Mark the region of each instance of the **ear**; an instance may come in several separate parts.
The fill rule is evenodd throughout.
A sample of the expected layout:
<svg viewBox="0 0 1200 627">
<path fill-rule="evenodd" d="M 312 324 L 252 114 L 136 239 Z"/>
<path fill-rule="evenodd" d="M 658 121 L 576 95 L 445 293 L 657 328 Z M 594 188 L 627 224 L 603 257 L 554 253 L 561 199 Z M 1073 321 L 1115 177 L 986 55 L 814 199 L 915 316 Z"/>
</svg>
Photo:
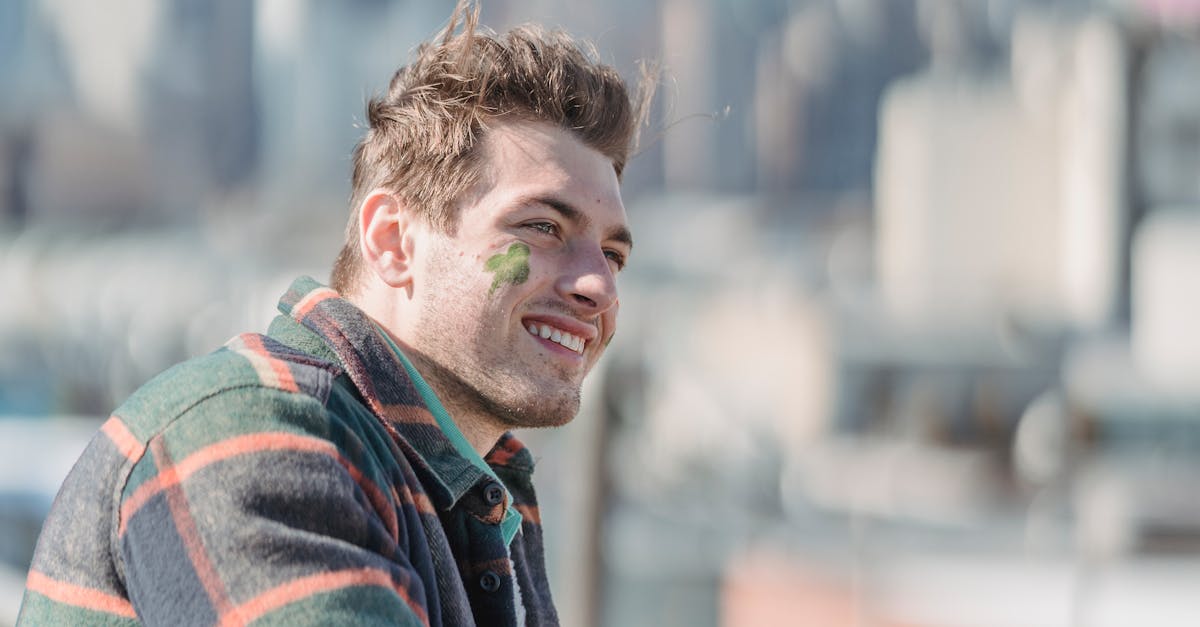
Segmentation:
<svg viewBox="0 0 1200 627">
<path fill-rule="evenodd" d="M 409 208 L 393 193 L 380 189 L 375 189 L 365 198 L 360 206 L 358 229 L 361 255 L 365 266 L 384 283 L 395 288 L 411 287 L 413 277 L 413 242 L 415 217 Z"/>
</svg>

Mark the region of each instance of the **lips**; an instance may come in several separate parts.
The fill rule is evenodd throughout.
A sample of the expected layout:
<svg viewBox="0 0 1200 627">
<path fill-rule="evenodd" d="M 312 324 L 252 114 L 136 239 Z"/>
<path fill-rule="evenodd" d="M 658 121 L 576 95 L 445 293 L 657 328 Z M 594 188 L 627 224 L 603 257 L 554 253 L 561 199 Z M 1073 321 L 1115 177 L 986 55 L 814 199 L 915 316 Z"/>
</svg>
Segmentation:
<svg viewBox="0 0 1200 627">
<path fill-rule="evenodd" d="M 583 354 L 591 343 L 597 339 L 599 332 L 595 325 L 571 316 L 567 316 L 552 314 L 533 314 L 522 317 L 522 325 L 530 335 L 559 345 L 577 354 Z"/>
</svg>

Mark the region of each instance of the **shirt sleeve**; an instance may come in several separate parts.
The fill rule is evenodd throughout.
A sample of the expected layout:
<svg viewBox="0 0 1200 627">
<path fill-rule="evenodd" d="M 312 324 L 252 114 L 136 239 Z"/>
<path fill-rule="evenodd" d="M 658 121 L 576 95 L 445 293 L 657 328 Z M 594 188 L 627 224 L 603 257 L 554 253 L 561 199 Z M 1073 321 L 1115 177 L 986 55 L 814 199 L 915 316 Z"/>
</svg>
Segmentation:
<svg viewBox="0 0 1200 627">
<path fill-rule="evenodd" d="M 408 548 L 410 522 L 395 501 L 396 490 L 358 433 L 330 418 L 315 400 L 272 390 L 239 399 L 215 399 L 193 409 L 149 442 L 141 459 L 134 465 L 122 492 L 114 542 L 130 599 L 140 619 L 147 625 L 275 624 L 284 625 L 429 625 L 429 597 Z M 264 403 L 263 394 L 276 396 Z"/>
</svg>

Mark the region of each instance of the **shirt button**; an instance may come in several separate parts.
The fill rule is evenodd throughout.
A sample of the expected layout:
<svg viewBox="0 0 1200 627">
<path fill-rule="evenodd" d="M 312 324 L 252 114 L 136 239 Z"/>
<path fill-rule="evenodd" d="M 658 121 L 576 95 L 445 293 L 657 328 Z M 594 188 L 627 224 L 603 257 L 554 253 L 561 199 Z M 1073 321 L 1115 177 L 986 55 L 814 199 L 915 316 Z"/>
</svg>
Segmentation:
<svg viewBox="0 0 1200 627">
<path fill-rule="evenodd" d="M 491 482 L 484 488 L 484 498 L 487 504 L 492 506 L 500 504 L 504 498 L 504 490 L 502 486 L 495 482 Z"/>
<path fill-rule="evenodd" d="M 495 592 L 501 587 L 501 579 L 499 575 L 489 569 L 481 575 L 479 582 L 480 586 L 484 591 L 490 593 Z"/>
</svg>

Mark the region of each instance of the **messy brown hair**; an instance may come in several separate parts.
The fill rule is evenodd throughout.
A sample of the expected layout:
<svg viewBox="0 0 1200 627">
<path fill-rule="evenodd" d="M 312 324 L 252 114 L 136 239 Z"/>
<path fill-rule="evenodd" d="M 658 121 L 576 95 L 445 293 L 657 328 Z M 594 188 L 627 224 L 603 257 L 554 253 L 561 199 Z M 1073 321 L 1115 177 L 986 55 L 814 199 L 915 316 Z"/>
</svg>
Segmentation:
<svg viewBox="0 0 1200 627">
<path fill-rule="evenodd" d="M 363 273 L 358 227 L 360 205 L 370 192 L 381 187 L 396 195 L 435 228 L 452 234 L 457 226 L 455 201 L 477 181 L 478 146 L 489 120 L 504 117 L 548 123 L 570 131 L 584 143 L 609 158 L 620 178 L 652 95 L 653 83 L 647 72 L 636 97 L 613 68 L 597 61 L 595 50 L 560 31 L 548 31 L 533 25 L 522 26 L 501 35 L 478 27 L 479 9 L 468 0 L 460 0 L 443 32 L 417 48 L 412 61 L 395 73 L 386 92 L 371 99 L 367 105 L 367 130 L 353 152 L 351 211 L 344 245 L 332 269 L 331 286 L 339 292 L 353 293 Z"/>
</svg>

